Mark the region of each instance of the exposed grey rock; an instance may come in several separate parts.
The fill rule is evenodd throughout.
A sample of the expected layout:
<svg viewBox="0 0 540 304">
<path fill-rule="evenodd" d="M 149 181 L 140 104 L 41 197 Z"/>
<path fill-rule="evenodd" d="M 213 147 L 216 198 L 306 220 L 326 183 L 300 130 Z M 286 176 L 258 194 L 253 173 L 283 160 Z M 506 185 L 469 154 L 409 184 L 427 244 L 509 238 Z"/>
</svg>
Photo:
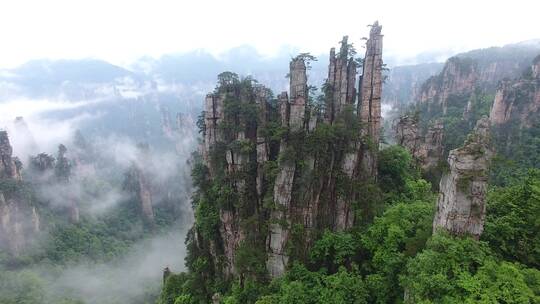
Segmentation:
<svg viewBox="0 0 540 304">
<path fill-rule="evenodd" d="M 0 178 L 5 178 L 10 179 L 21 180 L 22 178 L 20 172 L 19 167 L 16 162 L 16 159 L 12 156 L 13 150 L 9 140 L 8 133 L 5 131 L 0 131 Z"/>
<path fill-rule="evenodd" d="M 205 99 L 204 116 L 205 127 L 204 132 L 204 138 L 202 150 L 203 158 L 208 167 L 211 176 L 213 176 L 215 171 L 210 158 L 211 149 L 216 146 L 217 143 L 223 141 L 223 136 L 221 131 L 218 127 L 223 118 L 223 96 L 217 94 L 208 94 Z"/>
<path fill-rule="evenodd" d="M 27 202 L 22 201 L 14 197 L 12 198 L 6 198 L 3 193 L 0 192 L 0 248 L 6 249 L 12 255 L 17 256 L 33 241 L 33 237 L 40 231 L 40 219 L 36 209 L 34 206 L 30 206 Z"/>
<path fill-rule="evenodd" d="M 418 118 L 410 115 L 403 115 L 393 125 L 394 132 L 397 144 L 402 146 L 407 149 L 424 170 L 428 170 L 437 166 L 442 157 L 444 152 L 443 143 L 443 133 L 444 129 L 442 123 L 438 120 L 433 122 L 428 128 L 428 130 L 424 136 L 421 135 L 418 125 Z"/>
<path fill-rule="evenodd" d="M 289 233 L 288 227 L 290 222 L 291 214 L 291 204 L 292 192 L 296 169 L 294 162 L 288 161 L 279 163 L 280 168 L 274 184 L 274 201 L 276 208 L 271 215 L 271 221 L 268 238 L 268 252 L 267 269 L 272 277 L 280 276 L 284 271 L 288 258 L 285 249 Z M 289 127 L 290 132 L 296 132 L 303 129 L 306 109 L 307 93 L 307 79 L 305 63 L 303 59 L 297 57 L 291 61 L 290 68 L 290 103 L 286 99 L 286 93 L 280 94 L 280 110 L 282 126 Z M 288 145 L 287 140 L 285 139 L 280 142 L 280 155 L 286 154 Z"/>
<path fill-rule="evenodd" d="M 377 164 L 376 158 L 378 151 L 380 138 L 381 118 L 382 75 L 382 69 L 383 65 L 382 56 L 382 41 L 383 35 L 381 35 L 382 25 L 381 27 L 377 21 L 371 26 L 370 35 L 366 45 L 366 53 L 363 65 L 363 73 L 361 79 L 361 92 L 359 106 L 359 113 L 360 121 L 363 127 L 363 135 L 366 141 L 371 142 L 363 146 L 362 163 L 362 173 L 366 176 L 372 177 L 376 176 Z"/>
<path fill-rule="evenodd" d="M 289 105 L 290 109 L 289 120 L 289 125 L 291 132 L 300 131 L 304 126 L 304 121 L 308 94 L 307 89 L 307 79 L 305 61 L 301 58 L 294 58 L 290 64 L 290 98 Z"/>
<path fill-rule="evenodd" d="M 8 253 L 17 256 L 32 242 L 34 235 L 40 231 L 40 219 L 38 214 L 36 208 L 23 198 L 16 194 L 7 192 L 3 193 L 0 190 L 0 248 L 6 249 Z M 6 131 L 0 131 L 0 179 L 5 180 L 18 185 L 22 180 L 20 172 L 22 166 L 18 160 L 12 157 L 12 148 Z"/>
<path fill-rule="evenodd" d="M 490 114 L 490 119 L 493 126 L 501 126 L 513 121 L 522 128 L 527 128 L 537 121 L 540 108 L 540 72 L 540 56 L 538 56 L 531 67 L 531 77 L 524 77 L 514 80 L 508 80 L 504 81 L 499 85 Z"/>
<path fill-rule="evenodd" d="M 344 35 L 341 45 L 340 52 L 336 58 L 335 48 L 331 48 L 330 52 L 328 78 L 326 83 L 327 96 L 325 114 L 325 122 L 332 123 L 338 114 L 344 109 L 346 104 L 354 104 L 356 100 L 356 90 L 355 86 L 356 82 L 356 64 L 353 57 L 349 55 L 349 50 L 348 37 Z"/>
<path fill-rule="evenodd" d="M 269 155 L 269 146 L 264 135 L 263 128 L 265 127 L 268 120 L 268 98 L 269 92 L 263 87 L 258 87 L 256 91 L 256 102 L 258 106 L 259 114 L 258 118 L 261 125 L 258 126 L 257 131 L 256 145 L 257 163 L 257 178 L 256 183 L 257 193 L 261 199 L 262 198 L 263 192 L 263 187 L 265 182 L 264 175 L 264 163 L 268 161 Z"/>
<path fill-rule="evenodd" d="M 487 190 L 488 167 L 491 156 L 490 147 L 490 123 L 488 118 L 484 117 L 478 121 L 476 126 L 465 142 L 463 147 L 450 151 L 448 159 L 449 172 L 445 173 L 441 179 L 437 209 L 433 224 L 434 231 L 440 228 L 444 229 L 455 235 L 470 235 L 478 239 L 483 231 L 486 207 L 485 203 Z"/>
<path fill-rule="evenodd" d="M 444 126 L 440 120 L 435 120 L 428 128 L 428 130 L 424 138 L 424 144 L 420 152 L 421 162 L 422 167 L 424 170 L 428 170 L 437 166 L 443 156 L 444 150 L 443 142 L 444 130 Z"/>
</svg>

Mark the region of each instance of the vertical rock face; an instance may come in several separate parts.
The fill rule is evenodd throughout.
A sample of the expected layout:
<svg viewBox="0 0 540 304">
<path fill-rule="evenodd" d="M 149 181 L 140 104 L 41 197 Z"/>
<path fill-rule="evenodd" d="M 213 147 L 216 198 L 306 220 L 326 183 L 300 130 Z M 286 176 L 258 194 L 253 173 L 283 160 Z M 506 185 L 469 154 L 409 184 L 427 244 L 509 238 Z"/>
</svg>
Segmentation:
<svg viewBox="0 0 540 304">
<path fill-rule="evenodd" d="M 13 190 L 9 189 L 0 189 L 0 247 L 4 248 L 11 254 L 16 256 L 20 254 L 24 249 L 32 240 L 33 236 L 39 231 L 39 216 L 35 207 L 28 202 L 25 197 L 21 197 L 17 192 Z M 7 132 L 0 130 L 0 180 L 16 187 L 22 187 L 21 182 L 22 181 L 20 171 L 22 167 L 19 161 L 12 157 L 12 149 Z"/>
<path fill-rule="evenodd" d="M 28 244 L 32 242 L 33 236 L 40 231 L 40 219 L 35 207 L 28 205 L 28 203 L 16 197 L 6 198 L 3 193 L 0 192 L 0 248 L 5 248 L 11 255 L 18 256 Z"/>
<path fill-rule="evenodd" d="M 286 252 L 286 246 L 289 236 L 289 229 L 291 221 L 291 200 L 296 168 L 295 162 L 286 160 L 279 163 L 279 170 L 274 185 L 274 200 L 276 207 L 271 216 L 271 221 L 268 238 L 268 253 L 267 268 L 271 276 L 274 277 L 281 275 L 285 270 L 289 258 Z M 301 58 L 296 58 L 291 61 L 290 68 L 290 102 L 285 91 L 279 96 L 279 103 L 282 127 L 289 128 L 289 132 L 300 132 L 304 127 L 304 121 L 306 109 L 307 93 L 307 79 L 305 61 Z M 280 145 L 279 151 L 280 155 L 287 153 L 288 145 L 287 139 L 282 139 Z"/>
<path fill-rule="evenodd" d="M 353 57 L 349 55 L 349 50 L 348 37 L 346 36 L 342 39 L 340 51 L 336 58 L 335 48 L 331 48 L 330 52 L 328 77 L 325 87 L 328 92 L 327 96 L 325 114 L 325 121 L 328 123 L 332 123 L 336 117 L 344 108 L 346 104 L 354 104 L 356 100 L 356 90 L 355 86 L 356 82 L 356 63 Z"/>
<path fill-rule="evenodd" d="M 67 149 L 63 144 L 59 145 L 55 169 L 55 175 L 59 183 L 65 186 L 66 191 L 71 191 L 71 187 L 69 185 L 71 177 L 72 164 L 71 164 L 70 160 L 66 157 Z M 70 221 L 75 223 L 79 222 L 79 209 L 76 197 L 74 193 L 67 193 L 68 206 L 67 207 L 69 215 Z M 45 160 L 44 156 L 41 160 Z"/>
<path fill-rule="evenodd" d="M 490 123 L 488 118 L 484 117 L 478 121 L 473 133 L 469 135 L 463 147 L 451 151 L 448 158 L 449 172 L 444 174 L 440 183 L 440 192 L 437 205 L 437 210 L 433 224 L 434 231 L 440 228 L 444 229 L 455 235 L 470 235 L 478 239 L 483 231 L 486 208 L 485 204 L 487 189 L 488 167 L 491 154 L 489 145 L 490 141 Z"/>
<path fill-rule="evenodd" d="M 398 118 L 398 120 L 394 123 L 393 127 L 395 134 L 397 144 L 402 146 L 406 148 L 416 160 L 421 157 L 420 152 L 424 143 L 424 138 L 419 134 L 418 121 L 418 117 L 410 115 L 405 115 Z"/>
<path fill-rule="evenodd" d="M 369 38 L 366 45 L 366 53 L 363 66 L 363 74 L 361 80 L 361 90 L 359 108 L 360 121 L 363 125 L 364 135 L 370 143 L 365 146 L 362 158 L 362 170 L 364 175 L 371 176 L 376 176 L 376 155 L 378 150 L 380 137 L 381 117 L 382 76 L 382 41 L 383 35 L 381 35 L 382 26 L 375 22 L 372 26 Z"/>
<path fill-rule="evenodd" d="M 359 176 L 361 155 L 368 145 L 363 145 L 362 139 L 374 137 L 379 142 L 382 56 L 381 28 L 376 22 L 371 31 L 366 60 L 370 62 L 363 70 L 371 81 L 362 84 L 365 92 L 366 110 L 364 131 L 358 126 L 362 116 L 356 105 L 356 64 L 345 36 L 338 55 L 331 49 L 328 78 L 325 91 L 325 109 L 309 104 L 306 62 L 312 58 L 303 53 L 290 62 L 290 92 L 283 92 L 273 99 L 271 92 L 248 78 L 241 79 L 235 74 L 226 71 L 218 76 L 219 86 L 206 97 L 203 116 L 198 123 L 204 138 L 201 147 L 202 163 L 207 170 L 201 170 L 202 180 L 196 199 L 199 208 L 211 209 L 215 224 L 210 232 L 196 224 L 190 240 L 198 251 L 206 253 L 215 272 L 220 276 L 230 279 L 236 277 L 243 281 L 246 274 L 245 259 L 239 258 L 238 254 L 255 248 L 266 253 L 261 259 L 271 277 L 278 277 L 284 273 L 289 262 L 294 259 L 306 259 L 313 243 L 325 229 L 340 231 L 350 229 L 355 221 L 353 203 L 360 194 L 354 185 L 362 181 Z M 364 154 L 371 156 L 370 171 L 376 168 L 377 145 Z"/>
<path fill-rule="evenodd" d="M 428 128 L 428 130 L 424 138 L 424 144 L 420 154 L 423 161 L 421 162 L 423 170 L 427 170 L 436 167 L 443 156 L 444 152 L 443 140 L 444 132 L 444 126 L 440 120 L 435 120 Z"/>
<path fill-rule="evenodd" d="M 500 48 L 492 48 L 472 51 L 455 56 L 447 60 L 443 69 L 440 73 L 426 80 L 421 87 L 416 98 L 418 105 L 424 107 L 431 114 L 441 113 L 446 114 L 449 107 L 463 108 L 463 113 L 468 116 L 471 104 L 471 100 L 476 92 L 483 94 L 491 94 L 495 92 L 500 81 L 506 79 L 513 79 L 519 77 L 538 53 L 538 49 L 508 45 Z"/>
<path fill-rule="evenodd" d="M 491 109 L 490 116 L 491 123 L 495 126 L 502 126 L 514 120 L 521 128 L 529 127 L 538 120 L 538 112 L 540 109 L 540 72 L 540 55 L 534 61 L 530 69 L 530 76 L 525 76 L 515 80 L 507 80 L 502 82 L 499 86 Z"/>
<path fill-rule="evenodd" d="M 152 196 L 152 189 L 149 178 L 147 170 L 145 168 L 146 165 L 151 165 L 147 162 L 150 158 L 149 153 L 150 153 L 148 144 L 139 144 L 138 147 L 139 151 L 138 160 L 135 165 L 136 169 L 136 175 L 138 186 L 138 194 L 140 201 L 142 214 L 149 223 L 153 223 L 154 219 Z"/>
<path fill-rule="evenodd" d="M 206 96 L 204 108 L 204 138 L 202 152 L 203 157 L 208 166 L 210 173 L 213 177 L 215 169 L 210 158 L 210 154 L 213 147 L 217 146 L 218 143 L 223 141 L 222 131 L 218 129 L 218 126 L 221 122 L 223 118 L 223 97 L 216 93 L 217 94 L 209 94 Z"/>
<path fill-rule="evenodd" d="M 444 153 L 443 140 L 444 127 L 440 121 L 435 121 L 429 126 L 425 136 L 421 135 L 418 125 L 418 117 L 407 115 L 403 115 L 394 123 L 393 127 L 397 144 L 402 146 L 407 149 L 424 170 L 428 170 L 437 166 Z"/>
<path fill-rule="evenodd" d="M 269 160 L 270 147 L 266 140 L 263 130 L 268 120 L 268 106 L 269 108 L 268 101 L 269 95 L 272 93 L 263 87 L 258 87 L 255 92 L 256 98 L 256 103 L 258 107 L 258 120 L 260 123 L 260 127 L 257 128 L 256 147 L 257 171 L 257 177 L 256 184 L 257 194 L 261 200 L 264 188 L 265 181 L 264 174 L 264 163 Z"/>
<path fill-rule="evenodd" d="M 0 178 L 12 179 L 21 181 L 20 166 L 21 168 L 20 162 L 16 158 L 12 157 L 13 151 L 12 147 L 9 141 L 8 133 L 5 131 L 0 131 Z"/>
<path fill-rule="evenodd" d="M 477 82 L 478 75 L 476 62 L 469 58 L 451 57 L 446 63 L 441 74 L 431 77 L 423 84 L 419 98 L 419 103 L 424 103 L 429 102 L 429 107 L 436 107 L 446 113 L 448 105 L 448 98 L 452 95 L 469 93 L 472 92 Z"/>
<path fill-rule="evenodd" d="M 290 64 L 290 81 L 289 124 L 290 130 L 293 132 L 303 129 L 306 110 L 307 98 L 308 97 L 306 67 L 304 60 L 301 58 L 294 58 Z"/>
<path fill-rule="evenodd" d="M 422 84 L 429 78 L 440 73 L 444 65 L 443 63 L 421 63 L 423 64 L 401 66 L 397 66 L 390 69 L 386 76 L 387 77 L 383 85 L 383 92 L 382 101 L 383 105 L 387 105 L 399 109 L 403 108 L 419 99 L 418 97 Z"/>
</svg>

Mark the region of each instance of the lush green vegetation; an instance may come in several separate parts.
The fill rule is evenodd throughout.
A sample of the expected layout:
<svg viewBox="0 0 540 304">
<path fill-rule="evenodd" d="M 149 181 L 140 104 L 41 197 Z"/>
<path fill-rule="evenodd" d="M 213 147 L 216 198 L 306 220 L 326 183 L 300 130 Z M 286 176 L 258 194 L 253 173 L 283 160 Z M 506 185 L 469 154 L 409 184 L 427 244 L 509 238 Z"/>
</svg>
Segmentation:
<svg viewBox="0 0 540 304">
<path fill-rule="evenodd" d="M 50 161 L 48 165 L 41 167 L 38 157 L 34 158 L 24 177 L 25 182 L 8 179 L 0 179 L 0 191 L 6 199 L 14 200 L 20 207 L 19 219 L 24 226 L 32 219 L 32 212 L 27 205 L 37 208 L 40 219 L 40 233 L 27 235 L 34 240 L 16 256 L 0 247 L 0 303 L 13 304 L 40 304 L 59 303 L 64 304 L 105 303 L 154 303 L 160 292 L 160 281 L 147 285 L 148 289 L 137 291 L 137 298 L 131 298 L 128 290 L 117 291 L 112 288 L 98 291 L 95 286 L 100 284 L 114 286 L 123 283 L 118 281 L 121 273 L 129 273 L 126 257 L 138 251 L 141 243 L 178 228 L 175 224 L 182 215 L 177 194 L 182 183 L 181 176 L 173 176 L 167 181 L 176 187 L 169 189 L 170 196 L 154 198 L 154 220 L 152 224 L 145 221 L 141 213 L 138 189 L 129 186 L 135 184 L 130 173 L 107 176 L 98 174 L 108 169 L 122 171 L 119 166 L 103 165 L 104 159 L 84 158 L 87 163 L 92 163 L 98 173 L 79 180 L 72 180 L 72 161 L 64 157 L 65 147 L 61 145 L 57 166 L 52 166 L 55 159 L 43 153 L 43 158 Z M 80 218 L 77 222 L 71 221 L 62 194 L 71 190 L 80 210 Z M 95 211 L 96 205 L 100 205 L 101 200 L 107 200 L 107 204 Z M 89 291 L 96 289 L 92 298 L 87 298 Z M 87 290 L 87 294 L 80 294 L 80 290 Z M 58 279 L 69 281 L 58 284 Z"/>
<path fill-rule="evenodd" d="M 165 281 L 159 304 L 208 303 L 214 300 L 223 303 L 458 303 L 538 303 L 540 295 L 538 263 L 540 241 L 537 220 L 540 216 L 540 176 L 538 171 L 515 175 L 511 173 L 510 164 L 501 162 L 493 170 L 503 182 L 490 187 L 485 233 L 480 241 L 454 237 L 441 232 L 432 233 L 432 224 L 437 193 L 433 192 L 431 183 L 421 178 L 424 174 L 406 150 L 397 146 L 387 146 L 378 153 L 378 181 L 351 182 L 341 171 L 328 165 L 351 147 L 351 143 L 357 141 L 360 128 L 351 108 L 343 111 L 333 125 L 319 123 L 313 131 L 292 133 L 279 127 L 276 101 L 272 100 L 270 114 L 273 118 L 266 124 L 264 133 L 271 145 L 270 159 L 264 164 L 267 189 L 272 189 L 278 166 L 283 163 L 294 164 L 299 178 L 295 180 L 295 188 L 304 189 L 330 173 L 336 175 L 335 191 L 343 196 L 359 190 L 363 195 L 354 199 L 355 226 L 345 231 L 309 230 L 302 225 L 289 226 L 292 241 L 287 250 L 291 263 L 284 276 L 271 280 L 265 271 L 265 245 L 258 239 L 246 238 L 237 250 L 235 269 L 239 275 L 227 276 L 221 272 L 225 258 L 219 250 L 219 210 L 231 210 L 240 214 L 240 225 L 264 235 L 268 230 L 268 214 L 272 209 L 271 193 L 260 202 L 248 191 L 238 192 L 235 183 L 240 176 L 217 171 L 210 180 L 208 169 L 200 163 L 194 167 L 193 176 L 197 190 L 193 200 L 196 213 L 196 225 L 188 237 L 187 272 L 170 275 Z M 449 132 L 445 143 L 446 151 L 461 145 L 477 119 L 488 113 L 493 96 L 478 89 L 473 95 L 451 97 L 446 116 L 435 109 L 419 109 L 421 115 L 428 115 L 422 127 L 427 127 L 427 121 L 442 119 Z M 244 126 L 258 122 L 257 113 L 250 107 L 243 109 L 239 104 L 252 89 L 253 80 L 242 80 L 233 75 L 225 74 L 226 78 L 216 90 L 227 95 L 225 102 L 226 116 Z M 247 144 L 238 143 L 234 145 L 215 146 L 211 156 L 211 163 L 223 168 L 225 163 L 223 155 L 226 148 L 252 156 L 255 150 Z M 286 137 L 290 144 L 285 156 L 276 158 L 277 144 Z M 248 166 L 240 174 L 255 181 L 256 168 Z M 320 204 L 329 204 L 333 198 L 323 192 Z M 226 129 L 231 141 L 238 128 L 234 129 Z M 325 98 L 310 98 L 312 108 L 321 106 L 313 102 Z M 314 166 L 307 161 L 312 157 L 318 160 Z M 293 199 L 302 199 L 299 193 L 293 192 Z M 469 109 L 465 116 L 463 110 L 468 103 Z M 306 247 L 308 237 L 314 242 Z M 225 119 L 224 126 L 234 125 Z"/>
</svg>

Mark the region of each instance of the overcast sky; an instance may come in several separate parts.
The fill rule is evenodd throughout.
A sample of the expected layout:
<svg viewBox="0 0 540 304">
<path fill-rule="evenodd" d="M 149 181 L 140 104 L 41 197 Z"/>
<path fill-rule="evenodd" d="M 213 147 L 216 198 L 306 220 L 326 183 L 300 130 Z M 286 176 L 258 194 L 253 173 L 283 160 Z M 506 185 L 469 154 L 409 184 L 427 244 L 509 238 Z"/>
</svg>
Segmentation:
<svg viewBox="0 0 540 304">
<path fill-rule="evenodd" d="M 407 57 L 421 52 L 447 50 L 459 51 L 540 38 L 540 0 L 443 0 L 403 0 L 397 1 L 367 0 L 314 0 L 306 1 L 284 0 L 261 1 L 227 0 L 214 1 L 206 0 L 126 0 L 0 0 L 0 68 L 11 67 L 35 58 L 79 58 L 88 57 L 101 58 L 117 64 L 126 64 L 140 56 L 158 56 L 164 53 L 183 52 L 195 49 L 207 49 L 215 54 L 236 46 L 250 44 L 264 54 L 271 55 L 287 44 L 315 54 L 326 52 L 330 46 L 336 45 L 342 35 L 347 34 L 357 43 L 368 31 L 366 25 L 378 19 L 383 26 L 385 51 L 387 55 Z"/>
</svg>

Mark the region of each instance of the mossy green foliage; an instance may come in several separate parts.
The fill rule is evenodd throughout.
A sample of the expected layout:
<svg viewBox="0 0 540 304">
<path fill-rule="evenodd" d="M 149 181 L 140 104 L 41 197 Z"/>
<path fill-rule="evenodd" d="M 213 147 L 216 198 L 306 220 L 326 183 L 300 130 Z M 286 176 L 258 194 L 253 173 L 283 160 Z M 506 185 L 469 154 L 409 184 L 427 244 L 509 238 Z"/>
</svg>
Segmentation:
<svg viewBox="0 0 540 304">
<path fill-rule="evenodd" d="M 433 202 L 417 201 L 406 203 L 399 203 L 387 209 L 383 215 L 375 220 L 361 239 L 368 256 L 364 264 L 368 271 L 366 278 L 370 291 L 371 298 L 378 303 L 386 303 L 393 302 L 402 297 L 403 291 L 398 281 L 399 275 L 403 273 L 404 267 L 409 260 L 422 250 L 427 240 L 431 235 L 432 223 L 434 212 L 434 206 Z"/>
<path fill-rule="evenodd" d="M 295 304 L 336 303 L 340 304 L 351 303 L 367 303 L 367 290 L 361 275 L 356 268 L 350 271 L 344 268 L 340 268 L 336 273 L 328 274 L 323 271 L 315 272 L 310 271 L 300 264 L 295 264 L 287 273 L 283 278 L 273 281 L 269 288 L 270 294 L 262 297 L 255 304 L 271 304 L 286 303 Z M 224 303 L 242 303 L 232 301 Z"/>
<path fill-rule="evenodd" d="M 428 243 L 425 249 L 407 264 L 407 272 L 402 278 L 402 283 L 407 292 L 406 303 L 535 303 L 539 300 L 538 287 L 538 278 L 540 271 L 533 269 L 526 269 L 518 264 L 498 260 L 492 254 L 487 244 L 467 238 L 461 239 L 442 234 L 436 234 Z"/>
<path fill-rule="evenodd" d="M 488 195 L 486 224 L 482 239 L 488 242 L 496 253 L 508 260 L 518 262 L 526 265 L 530 267 L 540 268 L 540 170 L 529 170 L 528 175 L 518 182 L 514 182 L 511 186 L 505 187 L 497 187 L 491 190 Z"/>
</svg>

